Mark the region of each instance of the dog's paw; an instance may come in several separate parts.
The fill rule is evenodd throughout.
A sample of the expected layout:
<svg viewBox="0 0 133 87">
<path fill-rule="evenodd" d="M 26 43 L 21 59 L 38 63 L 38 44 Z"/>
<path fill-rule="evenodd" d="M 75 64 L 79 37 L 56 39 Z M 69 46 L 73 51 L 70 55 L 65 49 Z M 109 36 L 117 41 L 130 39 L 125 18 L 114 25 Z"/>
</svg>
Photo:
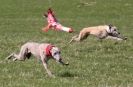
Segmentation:
<svg viewBox="0 0 133 87">
<path fill-rule="evenodd" d="M 65 62 L 65 65 L 69 65 L 68 61 L 66 64 Z"/>
<path fill-rule="evenodd" d="M 55 75 L 49 75 L 50 78 L 55 78 Z"/>
<path fill-rule="evenodd" d="M 18 58 L 14 58 L 13 61 L 16 61 L 17 59 Z"/>
<path fill-rule="evenodd" d="M 123 40 L 127 40 L 127 36 L 126 38 L 125 36 Z"/>
</svg>

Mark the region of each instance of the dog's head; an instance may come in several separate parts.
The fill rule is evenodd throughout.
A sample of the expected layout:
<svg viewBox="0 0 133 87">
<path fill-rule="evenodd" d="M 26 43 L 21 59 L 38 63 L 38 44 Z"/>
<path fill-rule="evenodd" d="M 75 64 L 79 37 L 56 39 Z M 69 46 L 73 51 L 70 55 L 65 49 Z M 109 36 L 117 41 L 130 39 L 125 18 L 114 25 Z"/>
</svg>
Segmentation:
<svg viewBox="0 0 133 87">
<path fill-rule="evenodd" d="M 64 63 L 62 60 L 61 56 L 61 52 L 59 48 L 57 47 L 52 47 L 51 52 L 52 57 L 58 62 L 64 65 L 68 65 L 68 63 Z"/>
<path fill-rule="evenodd" d="M 51 52 L 52 57 L 57 61 L 60 61 L 61 59 L 61 54 L 60 56 L 61 53 L 58 47 L 52 47 Z"/>
<path fill-rule="evenodd" d="M 108 24 L 108 27 L 107 32 L 112 36 L 116 36 L 117 37 L 120 33 L 118 31 L 117 27 L 110 24 L 109 26 Z"/>
<path fill-rule="evenodd" d="M 107 31 L 111 37 L 112 36 L 117 37 L 123 39 L 121 40 L 126 40 L 128 38 L 126 37 L 121 36 L 120 31 L 119 33 L 117 27 L 112 25 L 111 23 L 109 26 L 108 24 L 108 28 Z"/>
</svg>

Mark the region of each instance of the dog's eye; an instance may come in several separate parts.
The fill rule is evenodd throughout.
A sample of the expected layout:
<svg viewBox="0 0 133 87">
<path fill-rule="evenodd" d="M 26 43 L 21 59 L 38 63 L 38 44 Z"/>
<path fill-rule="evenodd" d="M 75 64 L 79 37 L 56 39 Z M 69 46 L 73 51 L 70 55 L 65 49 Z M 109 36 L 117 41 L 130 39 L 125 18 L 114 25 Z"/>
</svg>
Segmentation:
<svg viewBox="0 0 133 87">
<path fill-rule="evenodd" d="M 55 56 L 57 53 L 54 53 Z"/>
<path fill-rule="evenodd" d="M 113 30 L 116 31 L 116 29 Z"/>
</svg>

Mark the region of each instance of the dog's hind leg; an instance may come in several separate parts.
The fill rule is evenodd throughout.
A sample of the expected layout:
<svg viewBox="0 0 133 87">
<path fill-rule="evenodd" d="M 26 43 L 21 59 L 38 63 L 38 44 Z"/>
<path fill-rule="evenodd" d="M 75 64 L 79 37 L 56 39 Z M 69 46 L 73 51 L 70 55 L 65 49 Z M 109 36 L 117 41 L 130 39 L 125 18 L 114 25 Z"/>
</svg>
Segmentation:
<svg viewBox="0 0 133 87">
<path fill-rule="evenodd" d="M 73 39 L 78 42 L 79 42 L 87 38 L 89 34 L 85 33 L 80 33 L 77 38 Z"/>
<path fill-rule="evenodd" d="M 84 39 L 85 38 L 87 37 L 81 33 L 77 36 L 77 35 L 72 37 L 72 38 L 69 43 L 71 43 L 73 41 L 78 41 L 78 42 Z M 88 35 L 87 34 L 87 36 L 88 36 Z"/>
<path fill-rule="evenodd" d="M 80 41 L 86 39 L 87 39 L 87 38 L 89 34 L 85 33 L 82 34 L 82 32 L 79 36 L 78 40 Z"/>
<path fill-rule="evenodd" d="M 15 53 L 13 53 L 11 54 L 5 58 L 7 60 L 13 58 Z"/>
<path fill-rule="evenodd" d="M 13 53 L 11 54 L 7 57 L 6 56 L 6 60 L 13 59 L 13 61 L 20 60 L 22 58 L 18 57 L 20 56 L 14 53 Z"/>
<path fill-rule="evenodd" d="M 28 54 L 28 48 L 27 48 L 24 46 L 22 46 L 20 51 L 19 54 L 14 54 L 15 59 L 14 57 L 13 61 L 19 60 L 22 61 L 26 59 L 26 55 Z"/>
</svg>

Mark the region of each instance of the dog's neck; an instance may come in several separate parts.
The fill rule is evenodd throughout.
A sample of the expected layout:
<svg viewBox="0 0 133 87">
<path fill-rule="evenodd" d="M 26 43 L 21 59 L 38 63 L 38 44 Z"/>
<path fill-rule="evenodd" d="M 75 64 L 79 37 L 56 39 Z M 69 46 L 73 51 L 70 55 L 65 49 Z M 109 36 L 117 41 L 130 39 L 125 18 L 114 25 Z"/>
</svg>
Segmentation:
<svg viewBox="0 0 133 87">
<path fill-rule="evenodd" d="M 56 47 L 50 44 L 46 47 L 46 55 L 47 57 L 51 57 L 52 56 L 51 49 L 54 47 Z"/>
<path fill-rule="evenodd" d="M 111 34 L 109 33 L 111 33 L 111 28 L 112 27 L 108 26 L 106 28 L 107 33 Z"/>
</svg>

